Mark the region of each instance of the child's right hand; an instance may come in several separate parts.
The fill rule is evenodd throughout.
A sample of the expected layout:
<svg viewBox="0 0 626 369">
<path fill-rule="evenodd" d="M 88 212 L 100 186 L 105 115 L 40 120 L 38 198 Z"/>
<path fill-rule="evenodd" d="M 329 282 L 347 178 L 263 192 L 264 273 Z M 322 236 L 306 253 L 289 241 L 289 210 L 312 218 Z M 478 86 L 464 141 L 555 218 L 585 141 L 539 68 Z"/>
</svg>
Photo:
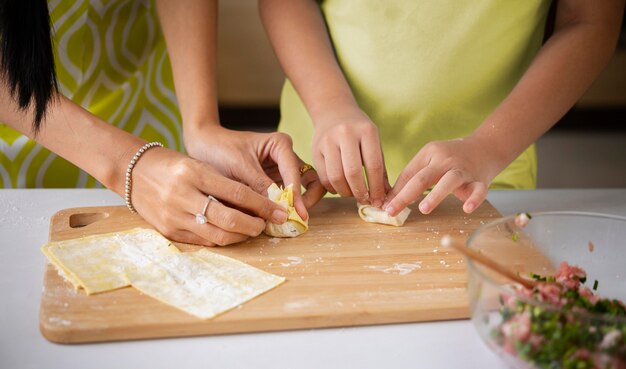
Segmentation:
<svg viewBox="0 0 626 369">
<path fill-rule="evenodd" d="M 359 109 L 354 109 L 344 113 L 337 113 L 316 119 L 316 129 L 313 141 L 313 159 L 322 184 L 330 193 L 338 193 L 344 197 L 354 196 L 359 203 L 377 206 L 382 206 L 387 191 L 391 188 L 388 181 L 377 126 Z M 364 175 L 363 167 L 365 167 L 366 178 Z"/>
</svg>

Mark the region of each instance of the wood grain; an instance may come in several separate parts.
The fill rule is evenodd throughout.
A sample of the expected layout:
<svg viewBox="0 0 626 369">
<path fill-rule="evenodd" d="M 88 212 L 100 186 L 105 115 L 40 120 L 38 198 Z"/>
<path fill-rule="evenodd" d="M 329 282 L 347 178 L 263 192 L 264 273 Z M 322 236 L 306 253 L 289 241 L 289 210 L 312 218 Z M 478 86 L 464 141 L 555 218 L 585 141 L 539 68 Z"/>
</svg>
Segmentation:
<svg viewBox="0 0 626 369">
<path fill-rule="evenodd" d="M 261 269 L 288 278 L 284 284 L 251 301 L 212 320 L 203 321 L 141 294 L 131 287 L 87 297 L 82 291 L 76 291 L 59 276 L 52 265 L 46 264 L 40 314 L 40 328 L 45 338 L 58 343 L 70 343 L 281 330 L 410 322 L 467 318 L 469 314 L 466 290 L 467 277 L 464 258 L 456 251 L 439 247 L 439 240 L 445 233 L 465 239 L 475 228 L 500 215 L 490 204 L 485 203 L 471 215 L 463 214 L 459 201 L 449 197 L 431 215 L 424 216 L 414 209 L 403 228 L 365 223 L 358 217 L 354 199 L 323 199 L 310 213 L 310 231 L 296 239 L 272 239 L 264 235 L 235 245 L 210 250 L 243 261 Z M 51 218 L 50 240 L 55 241 L 139 227 L 149 227 L 139 216 L 130 214 L 125 207 L 70 208 L 59 212 Z M 197 246 L 177 244 L 183 251 L 196 250 Z"/>
</svg>

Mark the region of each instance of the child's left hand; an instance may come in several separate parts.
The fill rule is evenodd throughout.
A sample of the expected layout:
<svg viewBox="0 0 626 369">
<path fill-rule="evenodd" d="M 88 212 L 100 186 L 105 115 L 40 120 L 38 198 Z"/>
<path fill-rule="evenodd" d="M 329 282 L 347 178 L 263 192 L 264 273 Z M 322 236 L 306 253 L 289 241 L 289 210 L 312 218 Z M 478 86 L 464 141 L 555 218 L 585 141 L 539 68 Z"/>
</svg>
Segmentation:
<svg viewBox="0 0 626 369">
<path fill-rule="evenodd" d="M 464 202 L 463 209 L 466 213 L 471 213 L 485 200 L 489 184 L 493 179 L 504 167 L 498 155 L 489 152 L 489 146 L 473 138 L 464 138 L 445 141 L 434 141 L 424 146 L 415 156 L 399 176 L 393 188 L 388 194 L 383 208 L 391 215 L 395 216 L 404 208 L 418 199 L 428 188 L 435 185 L 431 192 L 420 202 L 419 209 L 424 214 L 428 214 L 435 208 L 451 193 Z"/>
</svg>

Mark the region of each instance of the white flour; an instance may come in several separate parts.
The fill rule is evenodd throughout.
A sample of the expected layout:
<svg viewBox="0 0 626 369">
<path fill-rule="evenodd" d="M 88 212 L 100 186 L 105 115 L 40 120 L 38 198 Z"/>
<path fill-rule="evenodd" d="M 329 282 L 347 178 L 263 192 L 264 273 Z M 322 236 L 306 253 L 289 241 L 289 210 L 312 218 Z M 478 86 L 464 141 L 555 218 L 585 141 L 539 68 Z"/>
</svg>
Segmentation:
<svg viewBox="0 0 626 369">
<path fill-rule="evenodd" d="M 299 257 L 295 256 L 290 256 L 286 259 L 290 261 L 286 263 L 279 263 L 284 267 L 288 267 L 301 264 L 303 261 L 303 259 Z"/>
<path fill-rule="evenodd" d="M 385 273 L 386 274 L 398 274 L 402 276 L 412 273 L 415 269 L 421 269 L 422 261 L 417 261 L 413 263 L 395 263 L 391 266 L 385 266 L 375 265 L 363 266 L 366 268 Z"/>
</svg>

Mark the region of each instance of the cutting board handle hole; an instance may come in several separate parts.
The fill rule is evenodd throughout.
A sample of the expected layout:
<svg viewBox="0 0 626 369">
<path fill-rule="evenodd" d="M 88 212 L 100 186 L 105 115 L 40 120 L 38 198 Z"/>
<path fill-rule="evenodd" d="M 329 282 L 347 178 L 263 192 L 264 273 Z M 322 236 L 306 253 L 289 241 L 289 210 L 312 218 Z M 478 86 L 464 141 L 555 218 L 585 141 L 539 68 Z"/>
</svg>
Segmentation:
<svg viewBox="0 0 626 369">
<path fill-rule="evenodd" d="M 69 223 L 71 228 L 81 228 L 101 220 L 107 218 L 110 214 L 106 212 L 102 212 L 100 213 L 87 213 L 75 214 L 71 215 L 69 219 Z"/>
</svg>

